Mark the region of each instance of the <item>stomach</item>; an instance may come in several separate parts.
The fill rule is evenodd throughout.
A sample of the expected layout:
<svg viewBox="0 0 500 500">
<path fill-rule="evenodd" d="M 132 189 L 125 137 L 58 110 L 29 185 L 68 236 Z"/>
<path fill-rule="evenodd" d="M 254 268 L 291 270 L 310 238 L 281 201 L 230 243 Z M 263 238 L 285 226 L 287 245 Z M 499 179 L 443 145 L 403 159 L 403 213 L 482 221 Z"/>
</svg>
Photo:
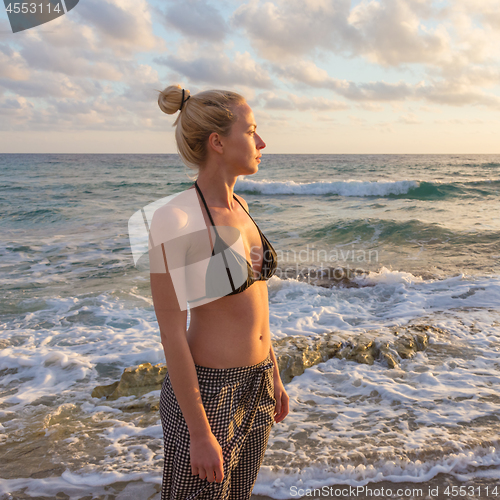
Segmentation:
<svg viewBox="0 0 500 500">
<path fill-rule="evenodd" d="M 271 347 L 271 338 L 269 324 L 269 315 L 268 294 L 266 281 L 256 281 L 243 292 L 235 295 L 227 296 L 190 310 L 191 315 L 190 324 L 187 334 L 187 339 L 195 364 L 211 368 L 229 368 L 255 365 L 266 359 Z"/>
</svg>

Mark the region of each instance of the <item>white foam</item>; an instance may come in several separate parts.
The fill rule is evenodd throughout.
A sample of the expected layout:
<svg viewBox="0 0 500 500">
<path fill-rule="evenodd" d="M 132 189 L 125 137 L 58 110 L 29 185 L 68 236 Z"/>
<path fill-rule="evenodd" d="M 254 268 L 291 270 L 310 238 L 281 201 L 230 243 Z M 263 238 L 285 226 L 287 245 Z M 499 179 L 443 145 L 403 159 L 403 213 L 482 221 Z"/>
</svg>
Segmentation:
<svg viewBox="0 0 500 500">
<path fill-rule="evenodd" d="M 49 477 L 41 479 L 26 478 L 16 479 L 0 479 L 0 493 L 7 494 L 18 491 L 23 490 L 23 493 L 34 497 L 44 496 L 55 498 L 58 493 L 63 492 L 70 496 L 70 500 L 77 500 L 83 497 L 88 497 L 90 489 L 92 495 L 105 497 L 110 494 L 108 486 L 118 482 L 125 482 L 134 481 L 157 484 L 161 484 L 161 477 L 156 472 L 150 473 L 121 473 L 117 472 L 82 474 L 76 474 L 67 470 L 59 477 Z"/>
<path fill-rule="evenodd" d="M 289 487 L 294 484 L 314 485 L 333 477 L 336 484 L 380 479 L 421 481 L 440 471 L 469 474 L 467 467 L 489 461 L 496 464 L 498 451 L 487 446 L 466 450 L 466 443 L 494 441 L 495 423 L 469 424 L 473 419 L 493 416 L 498 404 L 494 399 L 500 380 L 498 357 L 500 345 L 500 278 L 460 275 L 441 280 L 425 280 L 406 272 L 384 269 L 357 280 L 360 288 L 321 288 L 302 282 L 272 278 L 269 283 L 271 337 L 278 339 L 288 335 L 308 335 L 336 331 L 342 340 L 366 332 L 379 340 L 393 337 L 387 327 L 414 322 L 443 328 L 443 334 L 431 332 L 431 349 L 419 353 L 411 360 L 403 360 L 394 371 L 377 362 L 372 366 L 334 359 L 311 368 L 287 385 L 293 410 L 283 423 L 274 426 L 255 492 L 278 498 L 289 498 Z M 161 451 L 162 436 L 158 415 L 145 426 L 139 422 L 147 413 L 131 422 L 130 413 L 119 408 L 133 397 L 111 402 L 90 398 L 93 387 L 116 381 L 124 367 L 165 361 L 152 305 L 124 308 L 122 299 L 104 293 L 95 298 L 52 298 L 45 300 L 45 309 L 33 311 L 17 323 L 18 331 L 0 334 L 14 343 L 0 350 L 0 368 L 9 370 L 0 380 L 3 387 L 16 389 L 1 399 L 10 405 L 2 436 L 24 427 L 27 417 L 44 406 L 30 406 L 40 398 L 58 398 L 46 417 L 46 422 L 65 422 L 80 415 L 102 425 L 99 436 L 107 457 L 81 474 L 68 471 L 58 482 L 22 479 L 7 483 L 9 488 L 28 487 L 28 492 L 63 491 L 77 499 L 80 483 L 87 481 L 94 491 L 117 480 L 161 481 L 161 452 L 152 451 L 148 444 Z M 88 426 L 82 435 L 76 431 L 64 437 L 76 446 L 85 440 Z M 55 324 L 55 328 L 34 330 L 30 327 L 49 316 Z M 66 321 L 68 317 L 84 310 L 86 323 Z M 47 436 L 57 433 L 57 424 L 46 425 Z M 420 463 L 407 459 L 417 452 L 423 453 Z M 114 368 L 113 375 L 103 376 L 99 371 Z M 158 391 L 147 396 L 158 401 Z M 144 303 L 137 290 L 135 300 Z"/>
<path fill-rule="evenodd" d="M 355 276 L 353 280 L 363 285 L 370 284 L 376 284 L 381 283 L 386 284 L 405 283 L 410 284 L 423 281 L 421 277 L 412 275 L 411 273 L 402 271 L 393 271 L 383 266 L 379 271 L 375 272 L 371 271 L 365 276 Z"/>
<path fill-rule="evenodd" d="M 297 493 L 299 489 L 303 490 L 303 497 L 313 496 L 312 492 L 307 493 L 307 490 L 320 489 L 334 485 L 340 485 L 341 489 L 343 485 L 359 488 L 358 495 L 364 494 L 363 488 L 369 483 L 375 483 L 382 481 L 390 481 L 394 483 L 410 482 L 416 484 L 409 487 L 419 488 L 419 484 L 427 482 L 440 473 L 450 474 L 463 481 L 481 477 L 488 478 L 499 478 L 500 474 L 498 467 L 500 463 L 500 449 L 491 447 L 487 450 L 479 448 L 473 450 L 454 453 L 432 464 L 423 463 L 419 460 L 414 462 L 408 461 L 381 461 L 380 469 L 371 465 L 345 466 L 341 465 L 327 469 L 323 466 L 310 466 L 297 470 L 290 474 L 287 470 L 279 469 L 269 465 L 261 467 L 253 492 L 258 495 L 266 495 L 276 499 L 286 499 L 298 497 Z M 477 467 L 497 467 L 489 470 L 476 470 Z M 392 489 L 394 495 L 397 486 Z M 329 488 L 323 492 L 331 492 Z M 376 484 L 371 489 L 377 489 Z M 426 488 L 422 487 L 425 495 Z M 475 470 L 467 473 L 471 468 Z"/>
<path fill-rule="evenodd" d="M 404 180 L 383 182 L 379 181 L 367 181 L 351 180 L 327 181 L 304 183 L 297 183 L 293 181 L 271 181 L 265 180 L 259 181 L 239 178 L 234 189 L 241 192 L 248 191 L 256 192 L 267 195 L 280 194 L 315 195 L 319 195 L 334 194 L 342 196 L 383 196 L 391 194 L 405 194 L 411 189 L 416 189 L 419 185 L 419 181 L 413 180 Z"/>
<path fill-rule="evenodd" d="M 500 465 L 500 445 L 494 424 L 487 429 L 481 421 L 474 423 L 474 419 L 497 414 L 497 402 L 489 401 L 500 381 L 499 373 L 491 359 L 489 372 L 477 373 L 469 368 L 475 364 L 467 359 L 456 359 L 457 366 L 452 372 L 446 363 L 436 362 L 423 351 L 413 359 L 404 361 L 396 371 L 377 364 L 371 366 L 335 358 L 310 368 L 302 375 L 293 379 L 286 387 L 290 400 L 291 411 L 284 422 L 273 427 L 268 448 L 254 492 L 278 498 L 290 498 L 290 487 L 319 488 L 325 485 L 344 484 L 356 486 L 383 480 L 421 482 L 427 481 L 440 472 L 471 474 L 473 468 Z"/>
<path fill-rule="evenodd" d="M 394 325 L 403 325 L 414 318 L 436 311 L 465 308 L 497 308 L 500 303 L 500 277 L 473 277 L 462 274 L 441 280 L 425 280 L 410 273 L 384 268 L 377 272 L 370 272 L 367 277 L 358 277 L 354 279 L 361 287 L 344 288 L 335 286 L 329 289 L 294 280 L 281 280 L 277 278 L 270 279 L 270 321 L 273 338 L 280 338 L 289 335 L 305 335 L 320 334 L 335 330 L 357 332 Z"/>
</svg>

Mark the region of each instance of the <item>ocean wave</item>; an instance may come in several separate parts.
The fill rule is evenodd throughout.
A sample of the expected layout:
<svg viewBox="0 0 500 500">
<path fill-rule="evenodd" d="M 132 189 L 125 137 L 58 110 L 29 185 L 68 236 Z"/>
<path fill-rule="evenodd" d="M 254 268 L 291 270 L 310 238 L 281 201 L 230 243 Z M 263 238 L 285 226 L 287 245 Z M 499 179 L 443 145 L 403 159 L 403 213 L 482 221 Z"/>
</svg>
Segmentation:
<svg viewBox="0 0 500 500">
<path fill-rule="evenodd" d="M 244 179 L 238 179 L 236 189 L 241 192 L 247 192 L 264 194 L 268 195 L 279 194 L 314 195 L 329 195 L 333 194 L 343 196 L 384 196 L 390 194 L 400 194 L 407 193 L 410 189 L 418 187 L 418 181 L 409 180 L 382 182 L 359 181 L 353 180 L 326 182 L 326 181 L 306 183 L 297 183 L 293 181 L 282 181 L 278 182 L 270 181 L 256 181 Z"/>
<path fill-rule="evenodd" d="M 235 190 L 242 192 L 269 195 L 331 195 L 361 197 L 399 197 L 417 199 L 432 199 L 448 197 L 497 195 L 500 187 L 500 180 L 484 180 L 464 182 L 448 182 L 414 180 L 382 181 L 363 181 L 355 180 L 325 181 L 306 183 L 298 183 L 294 181 L 257 181 L 245 179 L 238 179 Z"/>
<path fill-rule="evenodd" d="M 391 245 L 406 245 L 413 247 L 424 244 L 430 247 L 445 244 L 454 245 L 456 253 L 459 245 L 464 245 L 468 248 L 479 245 L 489 245 L 492 252 L 496 248 L 500 237 L 500 233 L 494 230 L 478 229 L 472 231 L 453 229 L 448 228 L 440 224 L 413 219 L 401 221 L 370 218 L 362 219 L 342 219 L 300 232 L 300 238 L 310 242 L 319 242 L 336 245 L 359 240 L 367 242 Z"/>
<path fill-rule="evenodd" d="M 4 213 L 4 221 L 8 220 L 12 223 L 28 222 L 29 223 L 42 223 L 46 224 L 60 221 L 65 219 L 63 208 L 50 207 L 52 208 L 38 208 L 31 210 L 23 210 L 23 209 L 11 211 L 7 210 Z"/>
</svg>

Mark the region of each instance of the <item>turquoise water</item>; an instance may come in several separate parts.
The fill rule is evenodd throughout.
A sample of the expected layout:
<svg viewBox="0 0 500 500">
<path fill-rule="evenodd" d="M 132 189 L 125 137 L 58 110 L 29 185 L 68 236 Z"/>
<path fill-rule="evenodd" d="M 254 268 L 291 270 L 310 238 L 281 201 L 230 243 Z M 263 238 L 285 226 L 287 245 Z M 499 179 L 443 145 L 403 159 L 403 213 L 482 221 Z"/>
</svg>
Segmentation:
<svg viewBox="0 0 500 500">
<path fill-rule="evenodd" d="M 318 286 L 278 274 L 269 282 L 271 330 L 274 340 L 288 335 L 305 336 L 337 331 L 353 336 L 370 330 L 383 337 L 390 327 L 419 321 L 441 327 L 447 335 L 430 340 L 435 349 L 403 362 L 397 377 L 387 367 L 363 365 L 333 358 L 287 384 L 295 406 L 284 424 L 274 429 L 256 490 L 281 499 L 292 480 L 322 481 L 326 472 L 337 480 L 354 481 L 366 476 L 349 452 L 353 447 L 383 448 L 376 432 L 396 432 L 400 435 L 384 445 L 384 461 L 365 458 L 375 471 L 392 480 L 405 474 L 431 478 L 439 470 L 479 476 L 482 468 L 500 464 L 497 424 L 499 418 L 500 272 L 500 155 L 264 155 L 258 174 L 238 181 L 234 190 L 247 200 L 252 215 L 278 252 L 280 269 L 328 268 L 362 270 L 366 277 L 355 280 L 356 287 Z M 193 183 L 177 155 L 0 155 L 0 277 L 3 292 L 0 307 L 0 426 L 4 451 L 13 445 L 9 436 L 31 440 L 36 432 L 51 433 L 56 420 L 66 428 L 65 440 L 82 454 L 78 464 L 67 457 L 52 458 L 61 468 L 61 488 L 81 473 L 96 474 L 101 484 L 109 471 L 154 482 L 160 479 L 161 453 L 132 452 L 142 447 L 161 446 L 159 419 L 148 421 L 149 444 L 139 443 L 131 430 L 124 438 L 112 433 L 123 425 L 142 427 L 117 413 L 111 419 L 99 401 L 89 396 L 94 386 L 115 382 L 125 367 L 145 362 L 165 361 L 151 300 L 148 270 L 134 265 L 128 239 L 128 220 L 133 213 L 151 202 L 186 189 Z M 104 441 L 113 446 L 112 458 L 89 461 L 79 447 L 93 430 L 97 448 Z M 310 401 L 314 401 L 316 419 L 303 437 L 294 430 L 311 412 Z M 80 431 L 53 416 L 68 413 L 89 422 Z M 411 467 L 405 462 L 405 445 L 421 453 L 420 463 Z M 293 450 L 284 448 L 283 442 L 308 450 L 297 469 Z M 449 442 L 459 458 L 453 461 L 435 443 Z M 400 416 L 412 414 L 419 428 L 401 426 Z M 398 400 L 396 407 L 373 414 L 373 404 L 391 405 Z M 340 456 L 347 475 L 327 459 Z M 377 388 L 382 404 L 368 395 Z M 352 413 L 342 416 L 341 402 Z M 97 418 L 101 431 L 91 427 Z M 389 471 L 383 463 L 396 463 Z M 280 463 L 279 473 L 271 464 Z M 452 402 L 467 399 L 461 406 Z"/>
</svg>

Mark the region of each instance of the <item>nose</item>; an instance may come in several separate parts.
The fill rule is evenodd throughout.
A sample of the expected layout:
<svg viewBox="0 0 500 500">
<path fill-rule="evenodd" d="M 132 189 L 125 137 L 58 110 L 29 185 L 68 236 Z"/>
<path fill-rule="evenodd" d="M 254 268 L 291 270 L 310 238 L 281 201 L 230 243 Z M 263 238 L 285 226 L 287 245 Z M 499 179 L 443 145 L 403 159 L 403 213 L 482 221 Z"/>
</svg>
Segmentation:
<svg viewBox="0 0 500 500">
<path fill-rule="evenodd" d="M 266 146 L 265 142 L 262 139 L 257 133 L 255 133 L 256 139 L 257 137 L 256 144 L 257 149 L 264 149 Z"/>
</svg>

